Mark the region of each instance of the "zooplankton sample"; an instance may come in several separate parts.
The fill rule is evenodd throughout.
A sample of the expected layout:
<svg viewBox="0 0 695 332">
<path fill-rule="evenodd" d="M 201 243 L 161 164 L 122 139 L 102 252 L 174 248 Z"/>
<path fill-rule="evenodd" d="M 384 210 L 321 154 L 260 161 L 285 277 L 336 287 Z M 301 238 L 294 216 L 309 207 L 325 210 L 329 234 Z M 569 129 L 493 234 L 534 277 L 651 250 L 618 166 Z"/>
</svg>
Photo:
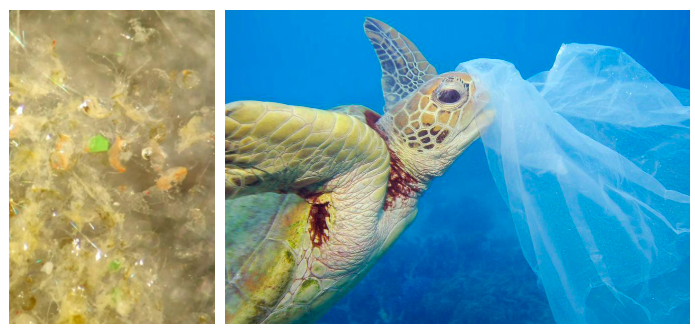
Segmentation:
<svg viewBox="0 0 695 332">
<path fill-rule="evenodd" d="M 9 179 L 10 323 L 214 323 L 214 12 L 102 11 L 78 12 L 21 12 L 10 12 L 10 174 Z"/>
</svg>

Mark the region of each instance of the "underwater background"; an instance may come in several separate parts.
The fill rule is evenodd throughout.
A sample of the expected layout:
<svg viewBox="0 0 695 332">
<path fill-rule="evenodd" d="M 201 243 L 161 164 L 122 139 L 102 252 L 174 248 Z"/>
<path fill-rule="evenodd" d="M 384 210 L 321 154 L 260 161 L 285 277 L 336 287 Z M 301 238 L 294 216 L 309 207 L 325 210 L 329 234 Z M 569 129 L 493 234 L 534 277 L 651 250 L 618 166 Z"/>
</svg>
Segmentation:
<svg viewBox="0 0 695 332">
<path fill-rule="evenodd" d="M 261 100 L 324 109 L 341 105 L 362 104 L 382 114 L 381 70 L 373 49 L 363 32 L 364 17 L 374 17 L 390 25 L 410 39 L 439 73 L 453 71 L 459 63 L 476 58 L 500 59 L 513 63 L 524 78 L 549 70 L 562 43 L 591 43 L 621 48 L 661 82 L 689 89 L 690 31 L 689 11 L 281 11 L 227 11 L 226 16 L 226 102 L 241 100 Z M 542 287 L 523 256 L 510 214 L 492 179 L 481 142 L 477 141 L 468 148 L 442 177 L 435 179 L 420 201 L 417 219 L 359 284 L 330 310 L 318 323 L 555 323 Z"/>
</svg>

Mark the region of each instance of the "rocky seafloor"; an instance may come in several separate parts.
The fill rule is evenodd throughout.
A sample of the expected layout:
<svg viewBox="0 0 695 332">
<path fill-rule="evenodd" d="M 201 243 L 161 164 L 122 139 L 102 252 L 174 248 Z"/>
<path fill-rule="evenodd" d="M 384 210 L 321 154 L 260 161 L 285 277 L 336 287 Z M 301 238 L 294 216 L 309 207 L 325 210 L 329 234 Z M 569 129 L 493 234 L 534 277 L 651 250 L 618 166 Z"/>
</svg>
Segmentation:
<svg viewBox="0 0 695 332">
<path fill-rule="evenodd" d="M 9 169 L 9 306 L 11 323 L 210 323 L 214 321 L 214 12 L 108 11 L 73 12 L 69 11 L 10 12 Z"/>
</svg>

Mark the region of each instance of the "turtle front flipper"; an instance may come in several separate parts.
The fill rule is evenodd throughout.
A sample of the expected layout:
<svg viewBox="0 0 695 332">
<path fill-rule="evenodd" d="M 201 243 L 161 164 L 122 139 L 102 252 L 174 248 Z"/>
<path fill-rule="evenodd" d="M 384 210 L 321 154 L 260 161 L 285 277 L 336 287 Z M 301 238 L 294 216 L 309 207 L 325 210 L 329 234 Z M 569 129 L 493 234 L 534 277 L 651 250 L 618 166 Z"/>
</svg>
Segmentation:
<svg viewBox="0 0 695 332">
<path fill-rule="evenodd" d="M 376 52 L 382 68 L 382 86 L 385 102 L 385 111 L 389 109 L 399 101 L 418 89 L 419 86 L 437 76 L 436 68 L 429 63 L 418 49 L 410 40 L 388 25 L 374 18 L 366 18 L 364 25 L 365 32 Z"/>
<path fill-rule="evenodd" d="M 226 192 L 227 197 L 268 192 L 309 194 L 318 190 L 329 191 L 342 184 L 329 182 L 340 175 L 354 171 L 354 167 L 361 167 L 368 173 L 357 177 L 371 178 L 374 172 L 381 172 L 385 179 L 388 171 L 388 151 L 385 144 L 378 134 L 361 121 L 347 114 L 281 104 L 252 101 L 240 101 L 226 105 L 225 134 L 226 156 L 225 154 Z"/>
<path fill-rule="evenodd" d="M 378 233 L 378 224 L 386 194 L 390 168 L 389 150 L 381 136 L 358 117 L 361 109 L 347 107 L 333 112 L 273 103 L 242 101 L 226 105 L 225 133 L 226 137 L 226 192 L 235 198 L 228 201 L 227 230 L 228 263 L 226 322 L 289 322 L 313 319 L 350 288 L 373 258 L 381 243 Z"/>
</svg>

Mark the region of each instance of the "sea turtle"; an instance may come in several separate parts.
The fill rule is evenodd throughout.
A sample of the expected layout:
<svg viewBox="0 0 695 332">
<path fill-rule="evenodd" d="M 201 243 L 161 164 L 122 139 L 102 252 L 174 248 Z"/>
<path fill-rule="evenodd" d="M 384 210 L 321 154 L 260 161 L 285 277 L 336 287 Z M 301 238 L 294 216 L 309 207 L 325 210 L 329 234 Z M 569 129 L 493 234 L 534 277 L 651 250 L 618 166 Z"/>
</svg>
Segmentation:
<svg viewBox="0 0 695 332">
<path fill-rule="evenodd" d="M 411 41 L 389 26 L 375 19 L 367 18 L 363 27 L 381 63 L 385 104 L 383 117 L 361 105 L 340 106 L 327 111 L 268 102 L 240 101 L 226 105 L 225 131 L 226 163 L 226 322 L 231 323 L 266 323 L 309 322 L 318 318 L 336 301 L 357 283 L 415 218 L 418 200 L 433 178 L 441 175 L 493 119 L 492 111 L 486 108 L 486 99 L 476 97 L 474 80 L 466 73 L 452 72 L 438 75 Z"/>
</svg>

